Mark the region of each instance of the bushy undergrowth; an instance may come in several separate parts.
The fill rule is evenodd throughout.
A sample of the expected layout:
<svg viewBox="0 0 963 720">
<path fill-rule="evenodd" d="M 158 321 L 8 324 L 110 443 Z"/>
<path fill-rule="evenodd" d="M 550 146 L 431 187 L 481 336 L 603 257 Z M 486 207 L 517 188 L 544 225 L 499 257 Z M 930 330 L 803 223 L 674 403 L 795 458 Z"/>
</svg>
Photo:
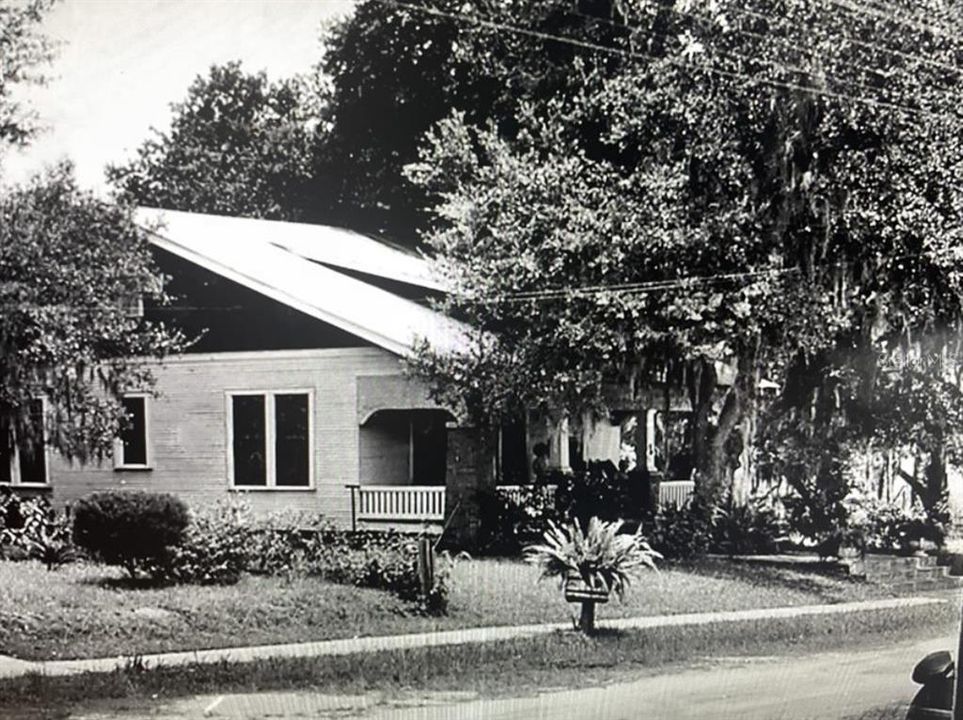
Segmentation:
<svg viewBox="0 0 963 720">
<path fill-rule="evenodd" d="M 680 507 L 673 504 L 660 508 L 653 517 L 644 523 L 645 533 L 652 547 L 668 560 L 691 560 L 705 555 L 710 549 L 714 519 L 712 511 L 696 500 Z"/>
<path fill-rule="evenodd" d="M 776 503 L 764 499 L 752 498 L 744 504 L 727 503 L 716 510 L 712 518 L 710 550 L 722 554 L 734 555 L 753 554 L 770 554 L 778 552 L 782 546 L 788 542 L 790 528 L 782 513 L 777 509 Z"/>
<path fill-rule="evenodd" d="M 252 542 L 254 534 L 249 511 L 245 506 L 224 502 L 206 511 L 192 513 L 183 541 L 166 556 L 162 565 L 155 568 L 155 575 L 180 582 L 202 584 L 231 584 L 237 582 L 252 563 Z"/>
<path fill-rule="evenodd" d="M 51 570 L 75 559 L 78 553 L 72 541 L 71 522 L 66 512 L 56 510 L 45 497 L 21 499 L 9 492 L 0 498 L 0 558 L 29 558 L 38 560 Z"/>
<path fill-rule="evenodd" d="M 934 548 L 944 543 L 949 516 L 948 510 L 943 506 L 928 514 L 918 503 L 908 508 L 899 504 L 879 499 L 874 495 L 853 491 L 844 499 L 845 521 L 844 528 L 846 537 L 853 546 L 872 552 L 889 552 L 908 553 L 927 545 Z"/>
<path fill-rule="evenodd" d="M 257 518 L 245 502 L 222 502 L 211 509 L 193 513 L 183 542 L 168 553 L 156 569 L 156 576 L 178 582 L 207 584 L 211 583 L 226 584 L 236 582 L 244 572 L 294 578 L 313 576 L 332 582 L 387 591 L 406 601 L 418 603 L 425 611 L 440 613 L 446 609 L 448 575 L 443 564 L 426 588 L 418 574 L 418 538 L 394 532 L 347 531 L 334 528 L 318 514 L 283 512 Z"/>
</svg>

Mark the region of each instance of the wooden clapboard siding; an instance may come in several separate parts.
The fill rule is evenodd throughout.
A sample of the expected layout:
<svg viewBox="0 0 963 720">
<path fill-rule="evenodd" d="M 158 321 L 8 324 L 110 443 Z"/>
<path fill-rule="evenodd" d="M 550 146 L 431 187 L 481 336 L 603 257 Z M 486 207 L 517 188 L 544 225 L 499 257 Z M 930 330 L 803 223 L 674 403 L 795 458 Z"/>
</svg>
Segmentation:
<svg viewBox="0 0 963 720">
<path fill-rule="evenodd" d="M 400 376 L 402 369 L 398 358 L 385 350 L 371 347 L 186 355 L 172 358 L 156 369 L 158 395 L 149 401 L 149 416 L 152 470 L 115 470 L 111 459 L 100 465 L 74 466 L 58 457 L 51 458 L 51 478 L 57 503 L 72 502 L 93 491 L 122 488 L 176 493 L 193 506 L 205 506 L 230 495 L 227 473 L 227 392 L 249 390 L 275 391 L 312 389 L 313 393 L 314 488 L 309 490 L 260 490 L 243 493 L 257 512 L 291 508 L 320 512 L 337 522 L 351 523 L 350 496 L 344 485 L 359 482 L 359 436 L 356 380 L 358 376 Z"/>
</svg>

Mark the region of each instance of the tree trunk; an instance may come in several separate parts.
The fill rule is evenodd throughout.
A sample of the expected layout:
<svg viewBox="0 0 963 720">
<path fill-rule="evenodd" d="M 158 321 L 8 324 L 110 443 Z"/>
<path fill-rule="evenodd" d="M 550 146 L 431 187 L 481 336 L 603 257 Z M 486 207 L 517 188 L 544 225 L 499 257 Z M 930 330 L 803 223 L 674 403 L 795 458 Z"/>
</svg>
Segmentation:
<svg viewBox="0 0 963 720">
<path fill-rule="evenodd" d="M 921 499 L 925 509 L 931 513 L 937 509 L 946 487 L 946 465 L 942 445 L 930 451 L 929 460 L 924 473 L 926 481 L 925 494 Z"/>
<path fill-rule="evenodd" d="M 712 395 L 717 383 L 713 369 L 711 387 L 703 380 L 701 384 L 701 405 L 696 412 L 693 441 L 698 446 L 695 453 L 696 465 L 696 496 L 709 507 L 714 507 L 721 501 L 727 489 L 727 467 L 726 444 L 743 418 L 748 400 L 752 397 L 751 385 L 754 374 L 753 361 L 747 356 L 739 356 L 736 378 L 725 397 L 722 409 L 714 428 L 709 421 L 709 413 L 712 407 Z"/>
<path fill-rule="evenodd" d="M 579 624 L 579 630 L 586 635 L 591 635 L 595 634 L 595 609 L 596 603 L 593 601 L 581 601 L 581 610 Z"/>
</svg>

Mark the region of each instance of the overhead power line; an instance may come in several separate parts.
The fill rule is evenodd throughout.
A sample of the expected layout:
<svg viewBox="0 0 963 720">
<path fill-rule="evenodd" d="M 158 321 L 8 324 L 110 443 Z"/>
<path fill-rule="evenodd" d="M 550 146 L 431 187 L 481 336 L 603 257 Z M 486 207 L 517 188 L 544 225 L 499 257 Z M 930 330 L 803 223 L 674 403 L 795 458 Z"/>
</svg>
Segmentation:
<svg viewBox="0 0 963 720">
<path fill-rule="evenodd" d="M 720 284 L 742 280 L 752 281 L 799 274 L 804 270 L 799 267 L 781 267 L 749 271 L 680 277 L 663 280 L 658 280 L 629 283 L 617 283 L 555 288 L 502 294 L 483 298 L 486 302 L 516 302 L 564 299 L 575 297 L 589 297 L 597 295 L 636 295 L 687 289 L 692 290 L 710 289 Z M 939 257 L 956 251 L 955 247 L 942 250 L 905 254 L 897 256 L 882 258 L 892 263 L 932 256 Z M 815 264 L 812 269 L 825 270 L 839 269 L 854 266 L 854 261 L 838 261 L 838 262 Z"/>
<path fill-rule="evenodd" d="M 946 116 L 905 105 L 837 92 L 803 83 L 783 82 L 726 70 L 706 64 L 695 64 L 669 56 L 658 56 L 637 51 L 618 49 L 579 39 L 550 33 L 459 13 L 453 13 L 397 0 L 375 0 L 383 5 L 474 25 L 480 27 L 529 37 L 547 42 L 554 42 L 634 60 L 655 60 L 689 70 L 699 70 L 719 76 L 743 81 L 749 84 L 760 84 L 772 87 L 797 91 L 844 101 L 848 100 L 865 105 L 940 121 L 947 120 Z"/>
<path fill-rule="evenodd" d="M 816 73 L 819 69 L 789 64 L 775 59 L 771 59 L 758 55 L 752 56 L 733 50 L 724 50 L 712 49 L 711 56 L 730 61 L 735 58 L 743 62 L 769 66 L 784 73 L 793 73 L 808 77 Z M 672 40 L 671 36 L 634 25 L 619 22 L 582 13 L 575 12 L 570 14 L 595 22 L 634 32 L 645 30 L 649 36 L 657 36 L 664 40 Z M 802 49 L 794 45 L 789 39 L 776 36 L 768 37 L 761 34 L 739 28 L 728 31 L 753 38 L 778 41 L 787 46 L 792 46 L 793 50 L 807 54 L 811 58 L 818 59 L 816 51 Z M 874 94 L 882 91 L 886 88 L 871 86 L 856 80 L 824 74 L 827 81 L 839 83 Z M 880 69 L 851 63 L 850 68 L 881 77 L 886 77 Z M 895 103 L 891 103 L 903 108 L 905 112 L 923 116 L 928 110 Z M 672 12 L 704 24 L 704 20 L 674 8 L 668 8 Z M 863 96 L 856 96 L 865 99 Z"/>
<path fill-rule="evenodd" d="M 856 14 L 890 22 L 895 25 L 899 25 L 932 35 L 955 43 L 959 42 L 958 37 L 951 34 L 946 30 L 938 26 L 909 19 L 899 18 L 892 9 L 886 10 L 876 6 L 854 2 L 850 0 L 823 0 L 842 9 L 846 9 Z"/>
<path fill-rule="evenodd" d="M 891 47 L 869 42 L 855 38 L 847 34 L 839 34 L 839 39 L 856 46 L 898 57 L 910 62 L 926 64 L 959 75 L 963 75 L 963 67 L 957 66 L 920 55 L 911 54 Z M 729 7 L 726 11 L 740 16 L 751 17 L 770 24 L 777 20 L 785 20 L 777 16 L 767 15 L 744 8 Z M 673 8 L 673 12 L 682 12 Z M 737 32 L 748 32 L 741 29 Z M 823 0 L 823 2 L 831 2 L 831 0 Z M 856 65 L 864 68 L 866 66 Z"/>
</svg>

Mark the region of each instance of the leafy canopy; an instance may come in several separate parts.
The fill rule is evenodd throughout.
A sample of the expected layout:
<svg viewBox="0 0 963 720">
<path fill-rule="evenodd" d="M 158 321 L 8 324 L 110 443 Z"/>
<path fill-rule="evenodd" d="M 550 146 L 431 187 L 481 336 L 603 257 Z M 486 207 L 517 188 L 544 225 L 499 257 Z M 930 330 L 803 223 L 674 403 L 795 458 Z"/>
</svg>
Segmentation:
<svg viewBox="0 0 963 720">
<path fill-rule="evenodd" d="M 162 301 L 161 280 L 151 261 L 146 232 L 134 224 L 129 207 L 104 204 L 76 187 L 69 166 L 61 166 L 23 186 L 0 196 L 0 441 L 9 443 L 34 431 L 29 416 L 32 398 L 43 397 L 47 400 L 47 441 L 68 456 L 83 460 L 109 451 L 124 416 L 115 396 L 125 390 L 149 388 L 151 376 L 146 364 L 148 360 L 178 350 L 182 343 L 179 335 L 162 325 L 129 314 L 130 301 L 154 288 Z"/>
<path fill-rule="evenodd" d="M 433 223 L 425 238 L 456 290 L 444 307 L 479 328 L 479 345 L 464 354 L 443 357 L 423 347 L 419 366 L 442 399 L 464 406 L 480 418 L 497 418 L 529 406 L 574 411 L 644 401 L 664 378 L 676 378 L 692 399 L 704 451 L 699 470 L 713 484 L 724 476 L 725 446 L 754 402 L 759 378 L 768 377 L 789 388 L 799 375 L 825 380 L 826 360 L 861 373 L 861 362 L 887 353 L 905 337 L 954 329 L 960 318 L 960 174 L 963 164 L 955 40 L 928 28 L 939 3 L 899 3 L 888 16 L 822 3 L 767 0 L 745 3 L 692 1 L 669 6 L 655 2 L 578 4 L 548 1 L 504 9 L 468 3 L 458 13 L 469 52 L 501 82 L 514 75 L 537 79 L 518 100 L 512 128 L 453 112 L 432 130 L 407 175 L 432 198 Z M 720 361 L 733 366 L 736 377 L 722 386 L 715 375 Z"/>
<path fill-rule="evenodd" d="M 0 0 L 0 153 L 5 145 L 23 145 L 35 134 L 36 128 L 34 115 L 16 97 L 17 89 L 30 84 L 42 83 L 44 78 L 37 68 L 53 58 L 53 42 L 38 31 L 41 22 L 56 0 L 30 0 L 26 2 L 18 2 L 14 0 Z"/>
<path fill-rule="evenodd" d="M 118 189 L 121 200 L 169 209 L 272 219 L 299 220 L 310 205 L 308 185 L 311 175 L 313 131 L 318 115 L 304 84 L 292 79 L 271 84 L 264 73 L 246 74 L 237 62 L 212 67 L 207 77 L 198 77 L 189 88 L 185 101 L 173 105 L 173 119 L 169 132 L 158 131 L 139 148 L 135 158 L 126 164 L 108 167 L 108 179 Z"/>
</svg>

